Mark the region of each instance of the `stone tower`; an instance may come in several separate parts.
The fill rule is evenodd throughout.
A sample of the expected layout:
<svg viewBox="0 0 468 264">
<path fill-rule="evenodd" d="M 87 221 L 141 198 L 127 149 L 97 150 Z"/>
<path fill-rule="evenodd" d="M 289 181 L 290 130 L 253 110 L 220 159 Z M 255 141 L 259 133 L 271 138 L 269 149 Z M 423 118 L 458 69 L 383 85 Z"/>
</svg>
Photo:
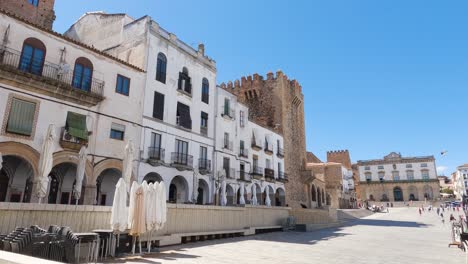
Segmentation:
<svg viewBox="0 0 468 264">
<path fill-rule="evenodd" d="M 350 158 L 349 151 L 347 150 L 339 150 L 337 151 L 328 151 L 327 154 L 327 162 L 333 162 L 342 164 L 344 167 L 350 170 L 352 169 L 351 159 Z"/>
<path fill-rule="evenodd" d="M 256 73 L 253 76 L 243 77 L 233 83 L 221 84 L 221 87 L 237 95 L 239 101 L 245 104 L 249 107 L 249 119 L 261 125 L 269 128 L 283 135 L 284 140 L 283 145 L 285 155 L 285 172 L 288 174 L 289 180 L 286 184 L 286 203 L 292 207 L 300 207 L 301 203 L 307 204 L 307 197 L 305 185 L 301 177 L 305 168 L 306 158 L 306 149 L 303 96 L 301 87 L 296 80 L 290 80 L 281 71 L 277 71 L 276 76 L 272 73 L 268 73 L 266 79 Z"/>
<path fill-rule="evenodd" d="M 54 4 L 55 0 L 0 0 L 0 9 L 15 15 L 32 23 L 41 27 L 51 30 L 53 23 L 55 19 Z"/>
</svg>

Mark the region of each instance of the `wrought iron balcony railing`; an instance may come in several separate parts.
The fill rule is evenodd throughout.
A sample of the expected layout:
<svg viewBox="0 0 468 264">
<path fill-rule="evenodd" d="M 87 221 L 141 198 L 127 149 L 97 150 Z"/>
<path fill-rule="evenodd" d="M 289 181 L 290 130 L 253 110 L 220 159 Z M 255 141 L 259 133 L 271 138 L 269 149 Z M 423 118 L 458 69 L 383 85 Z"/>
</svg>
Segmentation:
<svg viewBox="0 0 468 264">
<path fill-rule="evenodd" d="M 242 181 L 251 182 L 251 176 L 249 172 L 243 171 L 239 171 L 237 172 L 238 174 L 238 179 Z"/>
<path fill-rule="evenodd" d="M 193 156 L 191 155 L 185 154 L 187 153 L 172 152 L 171 155 L 171 163 L 174 165 L 180 165 L 184 166 L 193 167 Z"/>
<path fill-rule="evenodd" d="M 39 80 L 49 83 L 50 85 L 57 86 L 61 89 L 69 90 L 93 96 L 98 98 L 103 99 L 104 81 L 94 78 L 90 78 L 90 81 L 79 85 L 74 85 L 74 70 L 68 66 L 62 65 L 57 65 L 49 62 L 42 59 L 38 60 L 33 58 L 27 58 L 18 51 L 9 48 L 0 49 L 0 66 L 4 69 L 19 72 L 23 74 L 28 75 L 33 79 L 42 78 Z"/>
<path fill-rule="evenodd" d="M 198 161 L 198 165 L 199 171 L 208 172 L 212 171 L 211 170 L 211 160 L 205 159 L 199 159 Z"/>
<path fill-rule="evenodd" d="M 277 156 L 282 158 L 283 156 L 284 158 L 284 152 L 283 148 L 277 147 Z"/>
<path fill-rule="evenodd" d="M 266 179 L 270 179 L 271 180 L 275 178 L 274 176 L 275 172 L 274 170 L 269 168 L 265 168 L 264 173 L 265 171 L 265 177 Z"/>
<path fill-rule="evenodd" d="M 165 153 L 165 149 L 158 147 L 149 147 L 148 150 L 148 158 L 152 160 L 160 161 L 164 161 Z"/>
<path fill-rule="evenodd" d="M 255 165 L 252 167 L 252 171 L 251 174 L 254 175 L 259 176 L 263 176 L 264 171 L 262 167 L 256 166 Z"/>
</svg>

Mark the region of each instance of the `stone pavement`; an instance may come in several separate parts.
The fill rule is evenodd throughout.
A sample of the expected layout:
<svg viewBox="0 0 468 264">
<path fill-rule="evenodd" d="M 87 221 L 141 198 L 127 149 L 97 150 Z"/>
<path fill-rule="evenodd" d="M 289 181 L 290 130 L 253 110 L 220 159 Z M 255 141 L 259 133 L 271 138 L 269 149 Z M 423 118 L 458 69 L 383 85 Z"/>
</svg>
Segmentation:
<svg viewBox="0 0 468 264">
<path fill-rule="evenodd" d="M 456 247 L 448 248 L 448 244 L 450 240 L 450 226 L 448 219 L 451 213 L 445 212 L 446 223 L 443 225 L 440 218 L 433 212 L 426 212 L 420 217 L 416 208 L 392 208 L 389 213 L 378 213 L 363 219 L 359 219 L 339 228 L 332 228 L 308 233 L 294 232 L 281 232 L 245 237 L 193 243 L 164 248 L 161 253 L 143 257 L 127 258 L 126 263 L 201 263 L 205 264 L 218 263 L 284 263 L 337 263 L 344 264 L 373 263 L 393 263 L 397 264 L 412 263 L 420 263 L 424 264 L 439 263 L 449 264 L 456 263 L 465 263 L 465 253 Z M 123 264 L 126 260 L 114 260 Z"/>
</svg>

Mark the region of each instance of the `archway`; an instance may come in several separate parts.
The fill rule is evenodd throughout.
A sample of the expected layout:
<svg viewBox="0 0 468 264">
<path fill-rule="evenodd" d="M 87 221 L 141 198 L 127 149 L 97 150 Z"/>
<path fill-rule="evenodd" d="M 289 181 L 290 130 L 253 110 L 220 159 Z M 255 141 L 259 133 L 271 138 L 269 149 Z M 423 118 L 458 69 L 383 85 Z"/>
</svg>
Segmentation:
<svg viewBox="0 0 468 264">
<path fill-rule="evenodd" d="M 315 185 L 312 185 L 311 192 L 311 198 L 314 203 L 316 200 L 316 196 L 317 198 L 316 194 L 316 190 Z"/>
<path fill-rule="evenodd" d="M 369 197 L 370 202 L 371 201 L 375 201 L 373 194 L 370 194 Z"/>
<path fill-rule="evenodd" d="M 411 186 L 408 188 L 409 196 L 409 200 L 412 201 L 418 201 L 418 191 L 416 187 L 415 186 Z"/>
<path fill-rule="evenodd" d="M 331 205 L 331 198 L 330 194 L 327 193 L 326 196 L 326 203 L 327 205 Z"/>
<path fill-rule="evenodd" d="M 143 181 L 147 181 L 148 185 L 150 183 L 160 182 L 163 181 L 162 177 L 158 173 L 154 172 L 149 172 L 151 173 L 146 174 L 144 178 L 143 177 Z"/>
<path fill-rule="evenodd" d="M 68 162 L 64 162 L 54 166 L 51 171 L 49 175 L 49 189 L 48 193 L 47 198 L 49 204 L 76 204 L 76 201 L 73 195 L 73 190 L 76 183 L 76 176 L 77 168 L 76 164 Z M 84 191 L 87 178 L 85 174 L 82 185 L 81 195 L 78 204 L 83 204 L 84 195 Z"/>
<path fill-rule="evenodd" d="M 317 207 L 321 208 L 320 207 L 322 206 L 321 199 L 321 189 L 319 188 L 317 188 Z"/>
<path fill-rule="evenodd" d="M 21 157 L 14 155 L 3 155 L 3 164 L 2 169 L 0 172 L 0 202 L 29 202 L 31 197 L 32 191 L 32 184 L 34 176 L 34 171 L 32 165 L 26 160 Z"/>
<path fill-rule="evenodd" d="M 393 190 L 394 197 L 394 201 L 402 201 L 404 200 L 403 195 L 402 189 L 399 187 L 395 187 Z"/>
<path fill-rule="evenodd" d="M 278 187 L 275 193 L 275 197 L 274 202 L 272 200 L 272 205 L 279 206 L 284 206 L 286 205 L 285 200 L 285 192 L 283 188 L 279 187 Z"/>
<path fill-rule="evenodd" d="M 169 202 L 174 203 L 184 203 L 188 201 L 188 184 L 185 178 L 181 176 L 175 176 L 172 180 L 169 187 Z"/>
<path fill-rule="evenodd" d="M 432 200 L 433 198 L 433 191 L 431 186 L 427 185 L 425 185 L 424 188 L 424 198 L 428 200 Z"/>
<path fill-rule="evenodd" d="M 270 203 L 273 207 L 275 204 L 275 197 L 274 199 L 275 194 L 274 190 L 270 185 L 266 185 L 268 186 L 265 186 L 262 196 L 262 202 L 265 206 L 266 205 L 267 189 L 268 187 L 268 194 L 270 201 Z"/>
<path fill-rule="evenodd" d="M 202 205 L 208 203 L 209 199 L 209 187 L 208 183 L 204 180 L 203 179 L 199 179 L 198 189 L 198 193 L 197 202 L 195 203 Z"/>
<path fill-rule="evenodd" d="M 103 171 L 97 178 L 96 182 L 96 186 L 97 192 L 96 201 L 98 205 L 107 206 L 112 206 L 115 192 L 115 187 L 117 183 L 122 176 L 122 172 L 116 169 L 111 168 Z"/>
<path fill-rule="evenodd" d="M 227 205 L 230 206 L 234 205 L 234 189 L 232 185 L 228 184 L 226 186 L 226 193 L 227 201 Z"/>
</svg>

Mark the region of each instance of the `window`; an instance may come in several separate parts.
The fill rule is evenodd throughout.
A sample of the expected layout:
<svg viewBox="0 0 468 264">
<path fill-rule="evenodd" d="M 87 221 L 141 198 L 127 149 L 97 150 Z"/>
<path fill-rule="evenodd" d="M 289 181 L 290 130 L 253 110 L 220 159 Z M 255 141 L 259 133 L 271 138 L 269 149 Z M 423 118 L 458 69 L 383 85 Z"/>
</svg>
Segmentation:
<svg viewBox="0 0 468 264">
<path fill-rule="evenodd" d="M 172 157 L 173 163 L 185 165 L 189 164 L 189 159 L 193 158 L 192 157 L 188 155 L 188 142 L 176 139 L 175 146 L 175 152 Z"/>
<path fill-rule="evenodd" d="M 118 140 L 124 140 L 125 128 L 125 126 L 120 124 L 112 123 L 111 128 L 110 134 L 110 138 Z"/>
<path fill-rule="evenodd" d="M 271 169 L 271 160 L 269 159 L 264 160 L 266 161 L 266 168 Z"/>
<path fill-rule="evenodd" d="M 28 0 L 29 3 L 36 7 L 38 7 L 39 1 L 40 0 Z"/>
<path fill-rule="evenodd" d="M 118 74 L 117 77 L 116 92 L 127 96 L 129 95 L 130 79 L 124 76 Z"/>
<path fill-rule="evenodd" d="M 239 117 L 240 127 L 245 127 L 245 119 L 244 115 L 245 115 L 244 111 L 240 111 L 239 113 Z"/>
<path fill-rule="evenodd" d="M 164 83 L 166 82 L 167 63 L 167 61 L 166 57 L 163 53 L 159 53 L 157 57 L 157 61 L 156 78 L 157 81 Z"/>
<path fill-rule="evenodd" d="M 154 133 L 155 132 L 151 133 L 151 144 L 148 151 L 149 151 L 149 158 L 155 160 L 163 160 L 164 158 L 164 151 L 161 147 L 161 134 L 155 133 Z"/>
<path fill-rule="evenodd" d="M 6 129 L 6 132 L 11 133 L 27 136 L 31 136 L 33 129 L 34 122 L 36 109 L 36 103 L 30 102 L 16 98 L 12 98 L 10 112 L 8 118 Z"/>
<path fill-rule="evenodd" d="M 151 147 L 154 148 L 158 148 L 158 150 L 161 146 L 161 134 L 156 133 L 152 132 L 154 133 L 151 133 Z"/>
<path fill-rule="evenodd" d="M 19 66 L 18 68 L 22 71 L 37 75 L 42 75 L 42 71 L 44 66 L 46 50 L 45 46 L 40 40 L 33 38 L 29 38 L 24 41 L 20 59 Z"/>
<path fill-rule="evenodd" d="M 281 175 L 282 173 L 282 164 L 280 163 L 278 163 L 278 175 Z"/>
<path fill-rule="evenodd" d="M 412 164 L 406 164 L 406 168 L 412 168 Z"/>
<path fill-rule="evenodd" d="M 379 164 L 378 169 L 383 170 L 384 168 L 384 166 L 383 165 L 380 165 Z"/>
<path fill-rule="evenodd" d="M 227 98 L 225 98 L 224 103 L 224 107 L 223 114 L 227 116 L 230 116 L 230 100 Z"/>
<path fill-rule="evenodd" d="M 209 159 L 208 158 L 207 153 L 207 147 L 200 146 L 200 159 L 205 160 Z"/>
<path fill-rule="evenodd" d="M 200 129 L 201 127 L 200 131 L 202 133 L 200 134 L 207 135 L 208 121 L 208 114 L 204 112 L 201 112 L 201 120 Z"/>
<path fill-rule="evenodd" d="M 187 142 L 180 140 L 176 139 L 176 152 L 180 154 L 188 155 L 188 142 Z"/>
<path fill-rule="evenodd" d="M 368 182 L 372 180 L 372 174 L 370 172 L 366 172 L 365 175 L 366 181 L 368 181 Z"/>
<path fill-rule="evenodd" d="M 398 181 L 400 180 L 399 171 L 393 171 L 392 173 L 392 177 L 394 181 Z"/>
<path fill-rule="evenodd" d="M 192 127 L 192 122 L 190 114 L 190 110 L 189 106 L 186 105 L 181 103 L 178 103 L 177 106 L 176 120 L 176 124 L 187 129 L 191 129 Z"/>
<path fill-rule="evenodd" d="M 191 79 L 188 74 L 188 71 L 186 67 L 184 67 L 182 71 L 182 72 L 179 73 L 178 88 L 178 90 L 183 91 L 188 94 L 191 94 Z"/>
<path fill-rule="evenodd" d="M 226 174 L 226 175 L 229 179 L 231 177 L 230 172 L 230 158 L 226 157 L 224 157 L 223 160 L 223 169 L 225 170 Z"/>
<path fill-rule="evenodd" d="M 365 170 L 370 170 L 370 167 L 369 166 L 365 166 Z"/>
<path fill-rule="evenodd" d="M 406 172 L 407 176 L 407 180 L 414 180 L 414 172 L 411 170 L 409 170 Z"/>
<path fill-rule="evenodd" d="M 230 148 L 229 133 L 225 132 L 224 135 L 224 144 L 223 144 L 225 149 L 232 149 Z"/>
<path fill-rule="evenodd" d="M 211 165 L 209 161 L 208 162 L 207 147 L 200 146 L 200 154 L 199 169 L 207 170 L 210 169 Z"/>
<path fill-rule="evenodd" d="M 73 75 L 72 86 L 79 89 L 86 91 L 90 91 L 92 82 L 93 67 L 92 62 L 82 56 L 75 61 L 75 66 Z"/>
<path fill-rule="evenodd" d="M 378 176 L 380 181 L 383 181 L 385 178 L 385 172 L 381 171 L 379 173 L 378 171 Z"/>
<path fill-rule="evenodd" d="M 427 167 L 427 163 L 423 163 L 422 162 L 421 167 Z"/>
<path fill-rule="evenodd" d="M 429 171 L 427 170 L 422 170 L 421 173 L 422 179 L 427 180 L 429 179 Z"/>
<path fill-rule="evenodd" d="M 154 94 L 153 113 L 153 117 L 159 119 L 159 120 L 163 120 L 164 112 L 164 102 L 165 98 L 164 94 L 160 94 L 162 93 L 155 92 Z"/>
<path fill-rule="evenodd" d="M 209 101 L 209 83 L 207 79 L 205 78 L 203 78 L 202 83 L 202 102 L 207 103 L 208 105 Z"/>
</svg>

